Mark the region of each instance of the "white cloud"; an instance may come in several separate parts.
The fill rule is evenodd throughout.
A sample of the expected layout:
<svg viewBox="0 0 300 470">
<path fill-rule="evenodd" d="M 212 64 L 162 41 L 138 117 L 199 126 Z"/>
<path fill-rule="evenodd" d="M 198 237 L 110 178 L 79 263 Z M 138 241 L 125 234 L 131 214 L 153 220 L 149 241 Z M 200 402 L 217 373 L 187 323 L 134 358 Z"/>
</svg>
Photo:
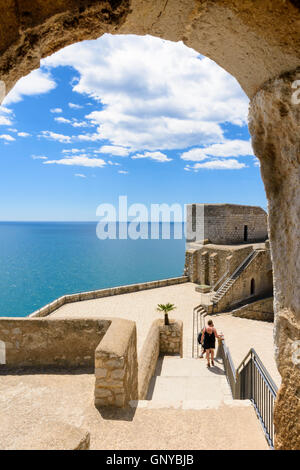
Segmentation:
<svg viewBox="0 0 300 470">
<path fill-rule="evenodd" d="M 0 134 L 0 139 L 4 140 L 8 142 L 16 141 L 15 140 L 15 138 L 10 135 L 6 134 L 2 134 L 1 136 Z"/>
<path fill-rule="evenodd" d="M 60 108 L 53 108 L 49 110 L 51 111 L 49 112 L 54 113 L 61 113 L 64 111 Z"/>
<path fill-rule="evenodd" d="M 72 121 L 63 117 L 56 117 L 53 119 L 57 122 L 62 123 L 66 123 L 71 124 Z"/>
<path fill-rule="evenodd" d="M 17 136 L 18 135 L 20 137 L 28 137 L 32 134 L 30 134 L 26 132 L 18 132 Z"/>
<path fill-rule="evenodd" d="M 0 106 L 0 125 L 7 126 L 11 126 L 12 124 L 12 120 L 10 115 L 12 114 L 12 111 L 9 109 L 3 106 Z"/>
<path fill-rule="evenodd" d="M 92 124 L 89 122 L 83 121 L 79 121 L 73 117 L 72 120 L 62 117 L 55 117 L 54 120 L 59 123 L 68 124 L 76 128 L 81 127 L 91 127 Z"/>
<path fill-rule="evenodd" d="M 123 170 L 119 170 L 118 173 L 121 174 L 128 174 L 128 171 Z"/>
<path fill-rule="evenodd" d="M 72 103 L 68 103 L 69 107 L 73 109 L 82 109 L 83 107 L 83 106 L 76 104 Z"/>
<path fill-rule="evenodd" d="M 38 95 L 42 94 L 47 93 L 55 88 L 56 84 L 52 77 L 46 72 L 39 69 L 35 70 L 28 75 L 20 79 L 14 87 L 9 93 L 3 101 L 4 105 L 20 102 L 24 96 L 29 96 Z"/>
<path fill-rule="evenodd" d="M 53 140 L 57 141 L 61 143 L 71 143 L 71 137 L 69 136 L 64 135 L 55 133 L 51 131 L 41 131 L 41 135 L 40 133 L 39 137 L 45 138 L 49 140 Z"/>
<path fill-rule="evenodd" d="M 75 119 L 74 118 L 71 124 L 72 126 L 76 128 L 77 126 L 77 128 L 82 127 L 92 127 L 90 126 L 94 125 L 89 122 L 83 121 L 79 121 Z"/>
<path fill-rule="evenodd" d="M 31 158 L 35 160 L 47 160 L 47 157 L 43 155 L 32 155 Z"/>
<path fill-rule="evenodd" d="M 96 133 L 92 133 L 94 134 L 81 134 L 77 136 L 76 136 L 79 141 L 88 141 L 93 142 L 98 141 L 103 139 L 103 138 L 100 134 Z"/>
<path fill-rule="evenodd" d="M 49 160 L 42 163 L 45 164 L 56 164 L 61 165 L 72 166 L 95 167 L 100 167 L 100 168 L 106 165 L 106 163 L 103 159 L 97 158 L 90 158 L 86 156 L 72 156 L 74 157 L 65 158 L 57 160 Z"/>
<path fill-rule="evenodd" d="M 203 148 L 194 148 L 188 151 L 181 154 L 181 159 L 188 161 L 201 161 L 211 157 L 229 157 L 248 156 L 253 154 L 252 146 L 250 141 L 242 140 L 228 140 L 225 142 L 211 145 Z"/>
<path fill-rule="evenodd" d="M 0 125 L 8 126 L 12 125 L 12 121 L 7 117 L 5 116 L 1 116 L 0 114 Z"/>
<path fill-rule="evenodd" d="M 82 152 L 82 150 L 75 148 L 71 148 L 73 149 L 66 149 L 62 150 L 62 153 L 71 153 L 73 154 Z"/>
<path fill-rule="evenodd" d="M 95 150 L 94 153 L 103 153 L 118 156 L 128 156 L 130 152 L 130 149 L 124 147 L 116 146 L 104 145 L 106 146 L 102 146 L 99 150 Z"/>
<path fill-rule="evenodd" d="M 208 145 L 225 141 L 221 125 L 226 122 L 241 126 L 247 123 L 248 100 L 235 79 L 209 59 L 201 57 L 198 53 L 180 43 L 175 43 L 148 36 L 112 36 L 106 34 L 96 41 L 83 42 L 72 45 L 43 60 L 42 63 L 49 67 L 54 67 L 62 65 L 73 66 L 81 77 L 73 83 L 73 91 L 93 98 L 102 106 L 85 117 L 98 127 L 98 134 L 82 135 L 78 139 L 87 141 L 108 140 L 112 146 L 128 147 L 133 152 L 148 150 L 181 149 L 194 146 Z"/>
<path fill-rule="evenodd" d="M 82 174 L 75 174 L 75 177 L 86 178 L 86 175 Z"/>
<path fill-rule="evenodd" d="M 238 160 L 234 159 L 226 159 L 222 160 L 218 159 L 214 159 L 206 162 L 200 163 L 195 163 L 192 167 L 191 165 L 187 165 L 184 169 L 187 171 L 193 171 L 197 172 L 197 171 L 202 169 L 207 170 L 238 170 L 246 167 L 245 163 L 240 163 Z"/>
<path fill-rule="evenodd" d="M 137 154 L 132 156 L 131 158 L 134 159 L 141 159 L 148 158 L 156 161 L 163 162 L 167 162 L 172 161 L 172 159 L 167 157 L 167 155 L 166 155 L 161 152 L 144 152 L 144 154 Z"/>
</svg>

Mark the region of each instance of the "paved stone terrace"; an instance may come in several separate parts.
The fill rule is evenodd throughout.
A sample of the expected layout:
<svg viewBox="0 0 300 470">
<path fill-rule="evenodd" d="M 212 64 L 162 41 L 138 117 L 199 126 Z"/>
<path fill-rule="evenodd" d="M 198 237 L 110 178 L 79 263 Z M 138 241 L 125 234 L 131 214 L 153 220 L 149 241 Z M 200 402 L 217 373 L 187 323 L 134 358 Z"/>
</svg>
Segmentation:
<svg viewBox="0 0 300 470">
<path fill-rule="evenodd" d="M 52 318 L 93 318 L 118 317 L 136 321 L 138 337 L 138 351 L 140 351 L 152 323 L 155 319 L 163 317 L 156 311 L 157 303 L 173 302 L 178 308 L 169 315 L 183 321 L 183 357 L 191 357 L 192 345 L 192 326 L 193 308 L 197 305 L 208 300 L 209 295 L 195 292 L 196 284 L 188 282 L 183 284 L 158 288 L 144 291 L 67 304 L 51 314 Z M 236 368 L 252 346 L 257 352 L 276 384 L 280 385 L 280 376 L 277 370 L 274 356 L 273 335 L 273 323 L 237 318 L 225 313 L 212 316 L 216 328 L 224 333 L 226 342 L 230 349 Z"/>
<path fill-rule="evenodd" d="M 67 304 L 64 305 L 50 315 L 54 318 L 98 318 L 118 317 L 135 321 L 137 325 L 138 351 L 140 351 L 149 330 L 154 320 L 159 318 L 163 318 L 163 315 L 156 311 L 157 304 L 170 302 L 176 305 L 176 310 L 170 314 L 170 318 L 174 317 L 183 321 L 184 337 L 183 353 L 186 355 L 192 350 L 192 313 L 194 306 L 200 303 L 201 298 L 199 293 L 195 292 L 195 284 L 191 283 L 185 283 L 183 284 L 164 287 L 143 291 L 90 300 Z"/>
<path fill-rule="evenodd" d="M 104 410 L 99 412 L 93 404 L 94 374 L 71 374 L 65 373 L 12 375 L 0 376 L 0 450 L 9 449 L 22 448 L 22 436 L 31 437 L 33 441 L 39 438 L 36 431 L 53 420 L 78 426 L 91 433 L 91 449 L 227 449 L 269 449 L 252 407 L 223 406 L 217 409 L 150 409 L 136 408 L 124 410 Z"/>
</svg>

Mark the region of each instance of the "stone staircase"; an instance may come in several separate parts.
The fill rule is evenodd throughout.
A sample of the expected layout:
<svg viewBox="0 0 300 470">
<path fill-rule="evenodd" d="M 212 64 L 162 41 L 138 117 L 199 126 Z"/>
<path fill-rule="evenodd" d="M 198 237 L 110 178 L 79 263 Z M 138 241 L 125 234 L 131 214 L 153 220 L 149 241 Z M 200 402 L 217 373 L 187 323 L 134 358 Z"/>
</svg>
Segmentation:
<svg viewBox="0 0 300 470">
<path fill-rule="evenodd" d="M 267 450 L 268 446 L 253 407 L 250 400 L 234 400 L 223 369 L 222 361 L 215 361 L 215 366 L 208 369 L 204 359 L 195 359 L 166 356 L 159 358 L 155 374 L 151 380 L 146 400 L 132 401 L 130 404 L 136 420 L 141 420 L 142 427 L 138 432 L 144 435 L 149 428 L 148 442 L 152 444 L 155 449 L 159 446 L 164 449 L 198 449 Z"/>
<path fill-rule="evenodd" d="M 205 359 L 182 358 L 174 356 L 165 356 L 159 358 L 155 373 L 151 380 L 148 391 L 147 399 L 138 401 L 137 406 L 144 408 L 170 408 L 193 409 L 201 409 L 218 408 L 223 404 L 232 405 L 240 400 L 233 400 L 230 388 L 227 381 L 222 362 L 217 360 L 214 367 L 207 368 Z M 244 399 L 242 406 L 246 405 Z"/>
<path fill-rule="evenodd" d="M 258 254 L 260 250 L 254 250 L 248 255 L 238 267 L 222 284 L 211 299 L 213 304 L 217 304 L 226 294 L 241 274 L 250 264 L 255 258 Z"/>
</svg>

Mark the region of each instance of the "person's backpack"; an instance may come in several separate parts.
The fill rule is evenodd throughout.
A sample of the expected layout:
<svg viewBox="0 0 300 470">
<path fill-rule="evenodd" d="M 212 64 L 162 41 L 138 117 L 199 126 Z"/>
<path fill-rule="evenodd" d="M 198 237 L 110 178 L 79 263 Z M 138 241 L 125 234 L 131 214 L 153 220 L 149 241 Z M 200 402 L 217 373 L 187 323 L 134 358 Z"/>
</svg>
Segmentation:
<svg viewBox="0 0 300 470">
<path fill-rule="evenodd" d="M 202 344 L 201 341 L 203 330 L 198 334 L 198 338 L 197 339 L 199 344 Z"/>
</svg>

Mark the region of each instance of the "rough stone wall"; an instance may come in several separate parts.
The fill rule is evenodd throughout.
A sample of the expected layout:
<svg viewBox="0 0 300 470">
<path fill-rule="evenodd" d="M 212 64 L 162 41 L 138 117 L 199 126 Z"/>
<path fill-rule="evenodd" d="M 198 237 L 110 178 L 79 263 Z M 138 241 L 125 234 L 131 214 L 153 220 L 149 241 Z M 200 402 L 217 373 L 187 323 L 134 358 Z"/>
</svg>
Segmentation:
<svg viewBox="0 0 300 470">
<path fill-rule="evenodd" d="M 160 0 L 74 0 L 53 0 L 49 2 L 42 0 L 0 0 L 0 78 L 4 94 L 8 92 L 17 80 L 39 66 L 40 59 L 72 43 L 88 39 L 94 39 L 106 32 L 126 34 L 152 35 L 175 41 L 183 40 L 185 44 L 218 63 L 237 79 L 248 96 L 252 97 L 267 80 L 299 65 L 300 46 L 299 31 L 299 3 L 295 0 L 279 0 L 255 2 L 251 0 Z"/>
<path fill-rule="evenodd" d="M 6 362 L 5 366 L 0 364 L 0 369 L 6 367 L 10 368 L 27 367 L 37 368 L 48 367 L 73 368 L 74 367 L 94 367 L 94 351 L 101 340 L 110 324 L 110 320 L 84 320 L 40 319 L 0 318 L 0 338 L 5 344 Z"/>
<path fill-rule="evenodd" d="M 232 316 L 243 318 L 257 320 L 261 321 L 274 322 L 274 313 L 273 304 L 274 302 L 273 297 L 269 297 L 269 298 L 256 301 L 250 304 L 245 305 L 231 312 Z"/>
<path fill-rule="evenodd" d="M 258 254 L 245 269 L 232 285 L 226 293 L 219 301 L 217 305 L 217 311 L 220 312 L 227 309 L 230 306 L 238 302 L 251 297 L 251 279 L 254 279 L 255 283 L 255 291 L 253 295 L 268 295 L 272 294 L 272 279 L 269 274 L 272 268 L 269 251 L 267 250 L 258 251 Z"/>
<path fill-rule="evenodd" d="M 218 278 L 218 272 L 219 268 L 218 263 L 218 257 L 217 253 L 213 252 L 209 257 L 209 285 L 213 285 L 217 282 Z"/>
<path fill-rule="evenodd" d="M 121 319 L 114 319 L 104 338 L 98 346 L 95 352 L 95 407 L 105 406 L 126 407 L 130 400 L 138 400 L 138 372 L 136 326 L 134 322 Z"/>
<path fill-rule="evenodd" d="M 182 340 L 183 330 L 183 323 L 180 321 L 170 320 L 170 325 L 166 325 L 162 324 L 159 329 L 160 339 L 160 352 L 166 354 L 180 354 L 182 357 L 182 348 L 183 344 Z"/>
<path fill-rule="evenodd" d="M 282 380 L 275 408 L 276 449 L 300 449 L 300 345 L 300 265 L 299 261 L 300 245 L 299 229 L 300 223 L 300 100 L 299 92 L 300 68 L 268 82 L 256 95 L 250 104 L 249 125 L 254 151 L 261 162 L 261 172 L 268 199 L 270 243 L 274 273 L 275 345 L 276 361 Z"/>
<path fill-rule="evenodd" d="M 228 271 L 231 275 L 234 271 L 250 253 L 253 249 L 252 246 L 246 246 L 239 249 L 231 249 L 216 245 L 208 244 L 198 250 L 197 255 L 193 258 L 186 256 L 186 263 L 191 263 L 192 260 L 194 265 L 188 268 L 191 277 L 194 281 L 203 285 L 206 284 L 212 285 L 216 282 Z"/>
</svg>

